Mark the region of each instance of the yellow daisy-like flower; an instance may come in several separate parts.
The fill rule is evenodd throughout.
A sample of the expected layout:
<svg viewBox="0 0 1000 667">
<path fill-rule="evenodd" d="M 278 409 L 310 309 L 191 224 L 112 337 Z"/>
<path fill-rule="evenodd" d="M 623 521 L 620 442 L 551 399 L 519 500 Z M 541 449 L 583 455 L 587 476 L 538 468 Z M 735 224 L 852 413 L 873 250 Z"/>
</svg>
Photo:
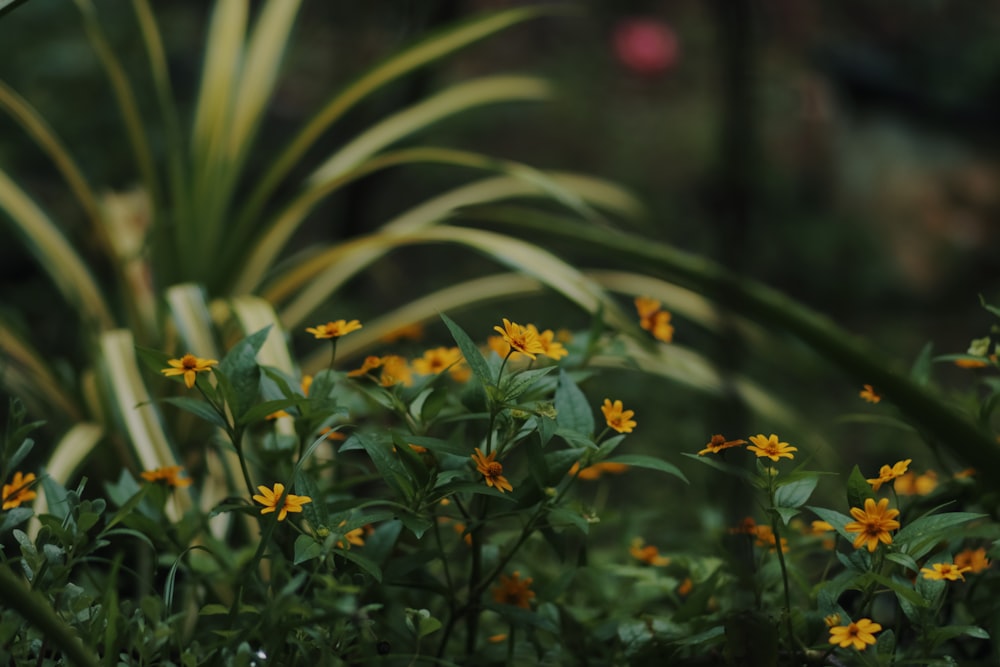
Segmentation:
<svg viewBox="0 0 1000 667">
<path fill-rule="evenodd" d="M 671 312 L 661 309 L 661 303 L 657 300 L 643 296 L 639 296 L 634 301 L 640 320 L 640 327 L 651 332 L 654 338 L 668 343 L 672 342 L 674 327 L 670 324 Z"/>
<path fill-rule="evenodd" d="M 883 398 L 874 390 L 872 385 L 868 384 L 863 384 L 863 390 L 858 394 L 861 398 L 868 402 L 875 404 L 879 403 Z"/>
<path fill-rule="evenodd" d="M 859 651 L 865 650 L 868 645 L 873 645 L 877 642 L 873 634 L 882 630 L 882 626 L 867 618 L 863 618 L 844 626 L 830 627 L 830 634 L 829 643 L 844 648 L 852 647 Z"/>
<path fill-rule="evenodd" d="M 289 512 L 302 512 L 302 506 L 313 501 L 309 496 L 300 496 L 288 493 L 280 507 L 278 506 L 286 487 L 281 483 L 276 483 L 271 490 L 262 484 L 257 487 L 261 495 L 254 495 L 253 499 L 264 506 L 261 510 L 261 515 L 278 511 L 278 521 L 283 521 Z"/>
<path fill-rule="evenodd" d="M 540 331 L 532 324 L 528 324 L 527 327 L 535 333 L 538 341 L 542 348 L 541 354 L 554 360 L 558 360 L 568 355 L 568 350 L 563 346 L 561 342 L 557 341 L 555 332 L 551 330 Z"/>
<path fill-rule="evenodd" d="M 23 503 L 29 502 L 37 497 L 37 493 L 28 487 L 37 479 L 34 473 L 23 474 L 19 471 L 14 474 L 10 484 L 4 484 L 0 490 L 0 499 L 2 499 L 2 505 L 0 509 L 7 510 L 19 507 Z"/>
<path fill-rule="evenodd" d="M 499 585 L 493 588 L 492 593 L 495 603 L 515 606 L 525 609 L 530 609 L 530 600 L 535 597 L 535 593 L 530 589 L 533 579 L 529 577 L 521 580 L 519 571 L 515 571 L 510 578 L 501 574 Z"/>
<path fill-rule="evenodd" d="M 641 562 L 652 566 L 661 567 L 668 565 L 671 560 L 667 557 L 660 555 L 657 547 L 645 544 L 643 538 L 637 537 L 632 540 L 631 545 L 629 550 L 632 557 Z"/>
<path fill-rule="evenodd" d="M 575 462 L 567 473 L 570 477 L 575 475 L 579 480 L 591 481 L 599 479 L 604 473 L 613 474 L 621 474 L 629 468 L 627 464 L 612 462 L 600 462 L 582 469 L 581 470 L 579 462 Z"/>
<path fill-rule="evenodd" d="M 306 328 L 307 332 L 313 334 L 316 339 L 331 339 L 340 337 L 364 327 L 357 319 L 349 321 L 342 320 L 333 321 L 313 327 Z"/>
<path fill-rule="evenodd" d="M 858 533 L 853 545 L 856 550 L 866 545 L 869 552 L 874 552 L 880 542 L 887 545 L 892 544 L 892 537 L 890 532 L 900 527 L 899 521 L 895 519 L 900 513 L 898 509 L 888 509 L 889 498 L 883 498 L 876 504 L 873 498 L 865 498 L 864 509 L 858 508 L 850 508 L 850 514 L 856 520 L 846 524 L 844 528 L 848 532 Z"/>
<path fill-rule="evenodd" d="M 964 581 L 964 573 L 971 571 L 971 567 L 967 566 L 961 567 L 954 563 L 934 563 L 931 568 L 921 568 L 924 578 L 930 580 L 943 580 L 956 581 L 960 580 Z"/>
<path fill-rule="evenodd" d="M 381 358 L 381 372 L 379 380 L 380 385 L 384 387 L 390 387 L 400 384 L 407 386 L 413 385 L 412 371 L 407 360 L 403 357 L 398 355 L 388 355 Z"/>
<path fill-rule="evenodd" d="M 535 360 L 537 354 L 544 354 L 544 348 L 542 344 L 538 339 L 538 335 L 531 328 L 519 325 L 510 321 L 506 318 L 502 318 L 503 327 L 495 326 L 494 330 L 498 332 L 511 349 L 522 353 Z"/>
<path fill-rule="evenodd" d="M 358 546 L 364 546 L 364 534 L 365 532 L 363 528 L 356 528 L 344 533 L 343 537 L 349 545 Z M 346 548 L 343 540 L 338 540 L 336 544 L 337 547 L 342 549 Z M 346 525 L 346 519 L 337 526 L 341 528 Z"/>
<path fill-rule="evenodd" d="M 347 372 L 348 377 L 357 377 L 365 375 L 371 371 L 378 368 L 382 365 L 382 358 L 374 355 L 370 355 L 365 358 L 360 368 Z"/>
<path fill-rule="evenodd" d="M 878 491 L 883 484 L 898 478 L 902 476 L 906 473 L 908 466 L 912 461 L 912 459 L 907 459 L 896 462 L 893 466 L 883 465 L 880 470 L 879 477 L 867 480 L 872 487 L 874 491 Z"/>
<path fill-rule="evenodd" d="M 172 487 L 179 488 L 190 486 L 193 481 L 187 477 L 181 477 L 180 474 L 183 470 L 183 466 L 167 466 L 151 470 L 142 472 L 141 477 L 147 481 L 152 482 L 163 482 Z"/>
<path fill-rule="evenodd" d="M 446 370 L 453 369 L 463 361 L 463 357 L 458 347 L 446 347 L 442 346 L 425 351 L 422 357 L 413 360 L 412 365 L 413 371 L 421 375 L 437 375 Z"/>
<path fill-rule="evenodd" d="M 746 444 L 746 440 L 740 439 L 728 441 L 720 434 L 716 434 L 711 436 L 710 442 L 706 444 L 705 448 L 698 452 L 699 457 L 711 453 L 713 454 L 718 453 L 726 449 L 740 446 Z"/>
<path fill-rule="evenodd" d="M 167 362 L 171 368 L 162 369 L 161 372 L 166 376 L 173 376 L 182 375 L 185 384 L 187 388 L 191 388 L 195 385 L 197 373 L 210 371 L 211 367 L 218 364 L 217 360 L 199 358 L 192 354 L 188 353 L 177 359 L 171 359 Z"/>
<path fill-rule="evenodd" d="M 773 461 L 778 461 L 782 458 L 794 459 L 792 452 L 798 451 L 796 447 L 789 446 L 788 442 L 779 442 L 778 435 L 772 434 L 766 438 L 762 433 L 755 436 L 750 436 L 750 439 L 753 444 L 747 447 L 747 450 L 754 452 L 758 458 L 765 457 L 769 458 Z"/>
<path fill-rule="evenodd" d="M 610 399 L 605 398 L 601 409 L 606 421 L 608 427 L 620 433 L 631 433 L 638 423 L 632 419 L 635 414 L 633 410 L 625 410 L 621 400 L 615 400 L 613 403 Z"/>
<path fill-rule="evenodd" d="M 472 457 L 477 467 L 477 470 L 482 474 L 487 485 L 496 489 L 502 493 L 506 491 L 513 491 L 513 488 L 509 481 L 503 476 L 503 467 L 501 463 L 495 461 L 496 451 L 492 452 L 487 456 L 483 454 L 479 448 L 475 448 L 475 453 Z"/>
<path fill-rule="evenodd" d="M 977 574 L 987 569 L 991 566 L 991 562 L 986 556 L 986 549 L 982 547 L 975 549 L 967 549 L 962 551 L 955 555 L 954 561 L 955 565 L 961 568 L 967 568 L 970 573 Z"/>
<path fill-rule="evenodd" d="M 753 533 L 756 538 L 756 545 L 769 548 L 770 552 L 776 552 L 777 548 L 777 543 L 775 535 L 771 526 L 761 524 L 754 527 Z M 781 537 L 781 549 L 782 553 L 788 553 L 788 543 L 787 538 Z"/>
</svg>

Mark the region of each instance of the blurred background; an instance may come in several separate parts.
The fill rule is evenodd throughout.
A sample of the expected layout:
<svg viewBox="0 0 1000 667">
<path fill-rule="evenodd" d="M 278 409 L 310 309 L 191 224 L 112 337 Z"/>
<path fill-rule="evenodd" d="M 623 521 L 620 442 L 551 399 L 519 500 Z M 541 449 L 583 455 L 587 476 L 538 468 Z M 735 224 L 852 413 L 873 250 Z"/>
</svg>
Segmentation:
<svg viewBox="0 0 1000 667">
<path fill-rule="evenodd" d="M 1000 303 L 1000 115 L 1000 4 L 951 0 L 648 0 L 560 3 L 577 12 L 518 25 L 389 88 L 355 111 L 326 138 L 326 152 L 378 118 L 458 79 L 489 72 L 531 72 L 554 80 L 560 94 L 551 104 L 498 106 L 476 111 L 431 131 L 420 142 L 468 148 L 550 169 L 570 169 L 611 179 L 633 190 L 649 209 L 638 232 L 713 259 L 801 300 L 908 366 L 929 340 L 938 352 L 965 352 L 970 339 L 988 334 L 992 317 L 980 307 L 978 294 Z M 0 77 L 39 109 L 71 149 L 95 185 L 125 191 L 138 181 L 109 88 L 70 0 L 30 0 L 0 20 Z M 382 57 L 431 30 L 480 12 L 533 3 L 495 0 L 392 0 L 370 3 L 307 0 L 254 159 L 263 166 L 334 91 Z M 708 338 L 679 320 L 675 341 L 702 351 L 729 372 L 746 373 L 822 430 L 826 441 L 850 453 L 836 463 L 843 473 L 859 456 L 873 475 L 878 465 L 904 458 L 898 431 L 828 425 L 846 412 L 866 410 L 853 383 L 788 340 L 770 360 L 743 356 L 739 340 Z M 648 405 L 651 387 L 624 373 L 604 387 L 586 387 L 598 404 L 604 391 L 637 406 L 642 448 L 697 452 L 715 431 L 736 437 L 767 430 L 733 398 L 699 396 L 662 384 L 663 410 Z M 319 207 L 298 243 L 366 232 L 458 176 L 431 168 L 380 172 Z M 422 293 L 476 270 L 476 258 L 456 260 L 431 250 L 380 264 L 338 307 L 337 317 L 361 316 L 406 300 L 414 283 Z M 22 318 L 44 348 L 56 349 L 70 361 L 75 352 L 53 308 L 52 290 L 6 227 L 0 226 L 0 306 Z M 62 224 L 79 248 L 89 246 L 83 217 L 47 159 L 7 117 L 0 119 L 0 161 Z M 194 102 L 211 3 L 200 0 L 154 1 L 166 42 L 174 86 L 182 105 Z M 132 15 L 121 0 L 95 0 L 103 24 L 138 84 L 148 69 Z M 502 315 L 552 328 L 587 326 L 583 314 L 541 300 L 483 313 L 484 332 Z M 940 365 L 934 377 L 947 385 L 968 386 L 969 371 Z M 643 493 L 651 487 L 622 484 L 619 494 Z M 151 93 L 139 102 L 155 117 Z M 586 266 L 600 265 L 600 257 L 580 257 Z"/>
</svg>

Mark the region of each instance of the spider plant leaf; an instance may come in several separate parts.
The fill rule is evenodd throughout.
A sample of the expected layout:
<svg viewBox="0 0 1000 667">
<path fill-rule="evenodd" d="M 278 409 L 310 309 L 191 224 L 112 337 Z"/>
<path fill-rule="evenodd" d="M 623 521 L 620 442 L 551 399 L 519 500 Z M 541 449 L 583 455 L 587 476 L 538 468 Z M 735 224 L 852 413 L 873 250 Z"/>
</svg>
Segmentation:
<svg viewBox="0 0 1000 667">
<path fill-rule="evenodd" d="M 77 421 L 82 418 L 82 409 L 78 402 L 64 388 L 64 383 L 57 378 L 44 358 L 26 339 L 7 323 L 0 319 L 0 357 L 3 361 L 0 365 L 0 384 L 9 394 L 23 398 L 31 407 L 34 414 L 47 414 L 54 413 L 64 415 L 68 420 Z"/>
<path fill-rule="evenodd" d="M 60 231 L 41 210 L 7 175 L 4 171 L 0 169 L 0 210 L 5 210 L 17 231 L 25 238 L 29 249 L 66 299 L 77 308 L 82 322 L 95 324 L 102 328 L 110 328 L 115 324 L 100 289 L 83 261 Z"/>
<path fill-rule="evenodd" d="M 336 178 L 384 148 L 407 136 L 461 112 L 483 105 L 515 101 L 535 101 L 547 99 L 552 91 L 549 84 L 540 78 L 524 76 L 491 76 L 457 84 L 401 111 L 394 114 L 361 133 L 331 156 L 312 173 L 307 182 L 314 184 Z"/>
<path fill-rule="evenodd" d="M 115 409 L 115 416 L 123 425 L 138 461 L 143 469 L 150 470 L 166 466 L 177 465 L 177 460 L 170 445 L 159 415 L 153 404 L 138 367 L 133 336 L 129 330 L 119 329 L 104 332 L 100 338 L 101 361 L 109 391 L 108 395 Z M 187 494 L 174 494 L 166 507 L 171 520 L 177 520 L 190 503 Z"/>
<path fill-rule="evenodd" d="M 247 295 L 231 299 L 230 305 L 243 331 L 249 334 L 269 327 L 269 333 L 257 356 L 258 362 L 262 365 L 276 368 L 290 376 L 295 375 L 295 366 L 287 342 L 287 336 L 273 307 L 270 303 L 258 297 Z"/>
<path fill-rule="evenodd" d="M 396 53 L 366 72 L 344 89 L 332 97 L 272 164 L 237 219 L 255 218 L 278 186 L 328 128 L 361 100 L 385 85 L 423 66 L 504 29 L 533 18 L 560 13 L 567 13 L 565 9 L 553 7 L 521 7 L 476 17 L 433 34 Z"/>
<path fill-rule="evenodd" d="M 220 351 L 213 332 L 212 319 L 204 290 L 201 286 L 193 283 L 187 283 L 169 287 L 165 292 L 165 297 L 172 322 L 176 329 L 186 352 L 191 352 L 197 356 L 215 359 L 219 358 Z"/>
</svg>

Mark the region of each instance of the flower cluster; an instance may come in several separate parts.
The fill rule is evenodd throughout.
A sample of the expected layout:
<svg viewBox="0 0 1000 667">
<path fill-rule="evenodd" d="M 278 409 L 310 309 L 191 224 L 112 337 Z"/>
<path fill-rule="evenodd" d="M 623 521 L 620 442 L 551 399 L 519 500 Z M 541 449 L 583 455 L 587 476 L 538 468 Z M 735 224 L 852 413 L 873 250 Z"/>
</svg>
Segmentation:
<svg viewBox="0 0 1000 667">
<path fill-rule="evenodd" d="M 635 298 L 634 303 L 639 316 L 639 323 L 641 328 L 649 332 L 658 340 L 669 343 L 673 341 L 674 328 L 670 322 L 672 316 L 670 312 L 661 308 L 661 302 L 649 297 L 642 296 Z"/>
</svg>

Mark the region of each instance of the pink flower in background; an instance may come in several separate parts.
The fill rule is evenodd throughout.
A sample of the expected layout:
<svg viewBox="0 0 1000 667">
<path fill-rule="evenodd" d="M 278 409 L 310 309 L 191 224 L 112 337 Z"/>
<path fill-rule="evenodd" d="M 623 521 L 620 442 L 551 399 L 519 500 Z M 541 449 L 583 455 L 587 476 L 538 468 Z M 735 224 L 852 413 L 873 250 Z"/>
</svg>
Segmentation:
<svg viewBox="0 0 1000 667">
<path fill-rule="evenodd" d="M 615 27 L 613 35 L 613 43 L 615 54 L 620 62 L 634 72 L 644 75 L 655 75 L 663 73 L 675 66 L 679 57 L 680 49 L 679 41 L 673 29 L 664 22 L 648 18 L 631 18 L 621 20 Z"/>
</svg>

